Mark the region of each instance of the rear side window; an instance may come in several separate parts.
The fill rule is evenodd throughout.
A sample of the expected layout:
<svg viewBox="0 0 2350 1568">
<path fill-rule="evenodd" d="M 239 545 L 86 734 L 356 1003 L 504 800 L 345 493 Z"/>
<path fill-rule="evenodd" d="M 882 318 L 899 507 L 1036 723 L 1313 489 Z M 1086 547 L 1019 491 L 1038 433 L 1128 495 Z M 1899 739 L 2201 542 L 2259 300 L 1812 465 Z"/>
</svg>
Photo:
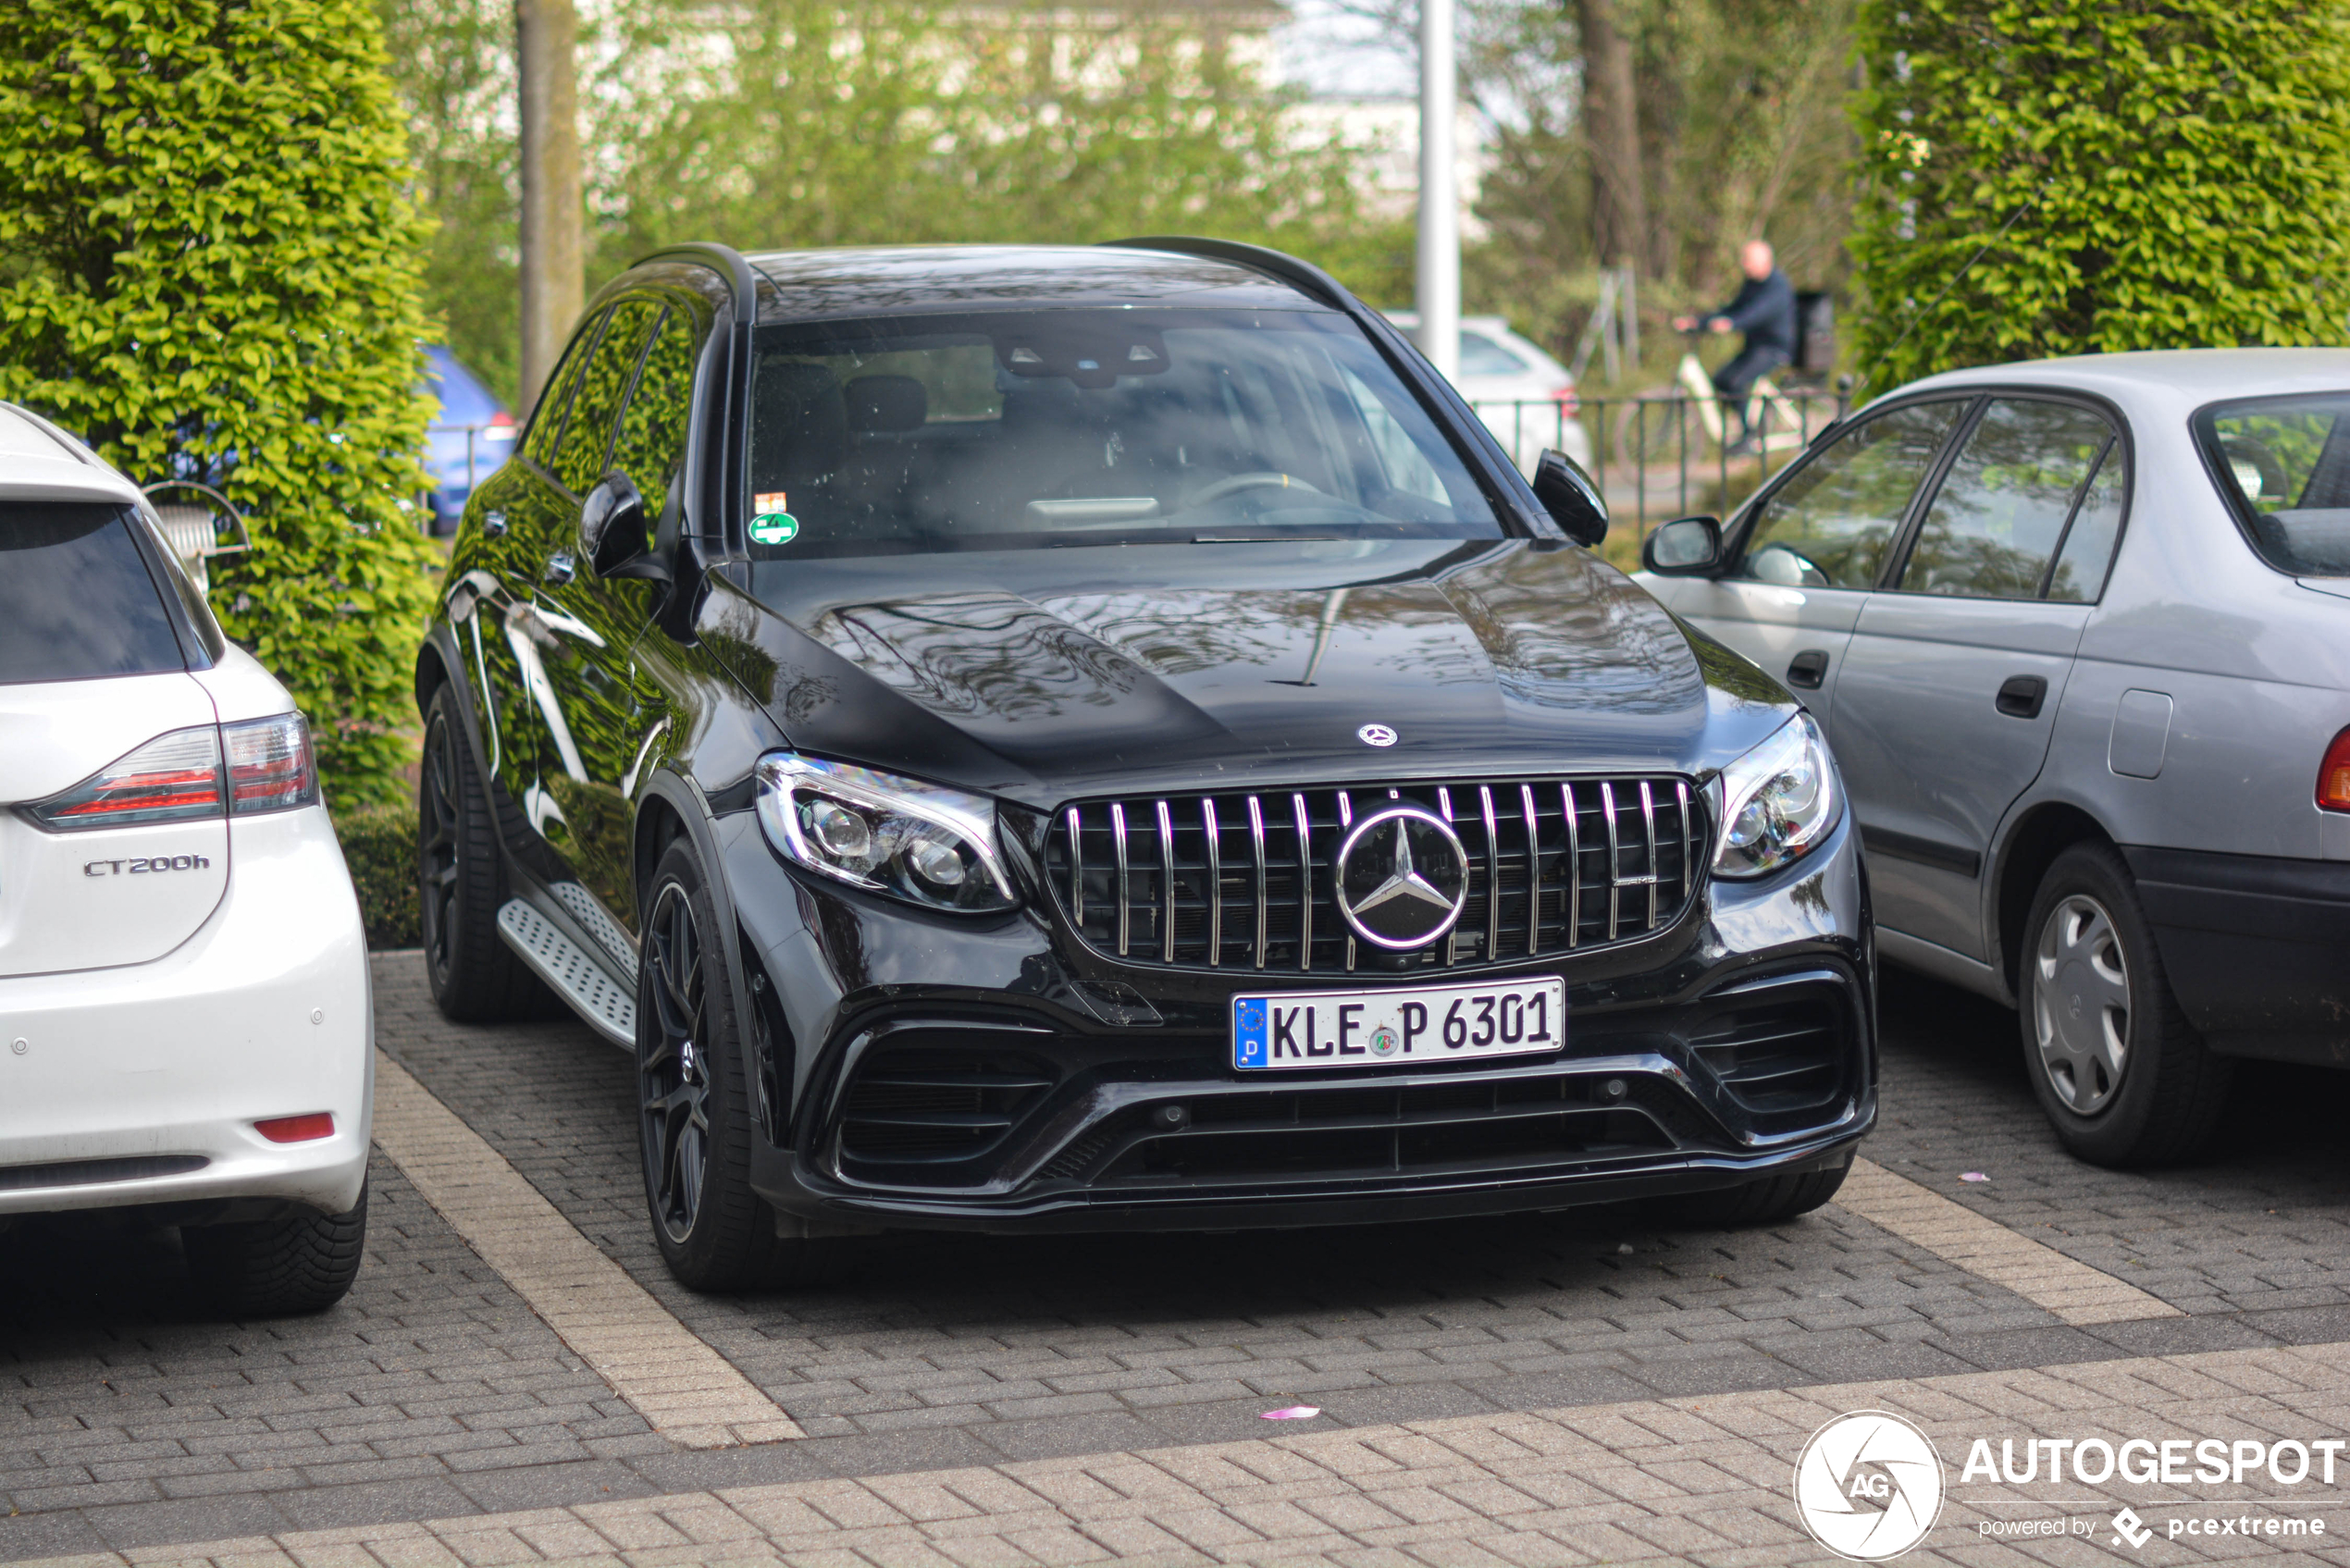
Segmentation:
<svg viewBox="0 0 2350 1568">
<path fill-rule="evenodd" d="M 1959 597 L 2021 599 L 2039 598 L 2052 561 L 2114 437 L 2103 417 L 2078 404 L 1999 397 L 1989 403 L 1973 427 L 1925 514 L 1899 581 L 1903 591 Z M 2099 499 L 2099 515 L 2091 519 L 2093 534 L 2108 513 L 2118 522 L 2117 494 Z M 2086 558 L 2070 574 L 2077 591 Z M 2095 569 L 2102 579 L 2102 556 Z"/>
<path fill-rule="evenodd" d="M 131 530 L 137 524 L 127 509 L 108 502 L 0 501 L 0 684 L 27 684 L 181 671 L 186 662 L 163 597 Z"/>
<path fill-rule="evenodd" d="M 1459 369 L 1465 375 L 1512 377 L 1527 374 L 1528 366 L 1506 349 L 1489 337 L 1474 331 L 1463 330 L 1460 335 Z"/>
<path fill-rule="evenodd" d="M 2350 576 L 2350 391 L 2220 405 L 2202 411 L 2194 423 L 2206 460 L 2257 552 L 2273 568 L 2297 575 Z"/>
</svg>

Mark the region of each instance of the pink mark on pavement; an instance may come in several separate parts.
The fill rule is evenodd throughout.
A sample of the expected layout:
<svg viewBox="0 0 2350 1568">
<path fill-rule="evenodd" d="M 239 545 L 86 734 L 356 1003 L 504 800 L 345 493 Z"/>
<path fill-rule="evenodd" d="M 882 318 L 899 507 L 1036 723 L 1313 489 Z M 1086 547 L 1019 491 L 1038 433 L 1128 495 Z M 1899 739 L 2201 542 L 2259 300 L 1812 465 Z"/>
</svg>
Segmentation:
<svg viewBox="0 0 2350 1568">
<path fill-rule="evenodd" d="M 1318 1407 L 1298 1405 L 1263 1413 L 1259 1418 L 1270 1420 L 1298 1420 L 1315 1418 L 1322 1413 Z"/>
<path fill-rule="evenodd" d="M 1961 1175 L 1960 1179 L 1965 1182 L 1987 1182 L 1990 1179 L 1986 1174 L 1979 1172 L 1966 1172 Z"/>
</svg>

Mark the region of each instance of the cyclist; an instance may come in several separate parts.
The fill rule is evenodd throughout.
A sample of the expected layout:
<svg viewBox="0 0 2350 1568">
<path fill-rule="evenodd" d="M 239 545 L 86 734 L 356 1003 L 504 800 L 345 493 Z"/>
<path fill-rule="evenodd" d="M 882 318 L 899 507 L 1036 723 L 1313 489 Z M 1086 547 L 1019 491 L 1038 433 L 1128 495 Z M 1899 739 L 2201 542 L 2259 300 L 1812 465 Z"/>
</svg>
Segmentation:
<svg viewBox="0 0 2350 1568">
<path fill-rule="evenodd" d="M 1673 323 L 1679 331 L 1743 332 L 1741 351 L 1713 374 L 1713 384 L 1723 403 L 1738 412 L 1740 435 L 1729 451 L 1740 454 L 1753 450 L 1753 433 L 1747 413 L 1748 393 L 1755 381 L 1769 371 L 1791 363 L 1797 334 L 1797 307 L 1791 281 L 1776 265 L 1773 248 L 1758 238 L 1741 246 L 1740 265 L 1746 278 L 1731 302 L 1705 318 L 1683 315 Z"/>
</svg>

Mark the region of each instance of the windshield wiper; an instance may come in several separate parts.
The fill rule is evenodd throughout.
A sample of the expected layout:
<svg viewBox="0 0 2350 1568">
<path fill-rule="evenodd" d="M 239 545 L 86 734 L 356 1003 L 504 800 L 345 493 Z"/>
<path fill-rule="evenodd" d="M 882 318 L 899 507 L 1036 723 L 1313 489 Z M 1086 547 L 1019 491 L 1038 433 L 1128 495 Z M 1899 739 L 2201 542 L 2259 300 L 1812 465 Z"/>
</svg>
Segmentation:
<svg viewBox="0 0 2350 1568">
<path fill-rule="evenodd" d="M 1194 535 L 1191 542 L 1197 544 L 1218 544 L 1293 542 L 1342 542 L 1347 536 L 1302 534 L 1262 534 L 1243 536 Z"/>
</svg>

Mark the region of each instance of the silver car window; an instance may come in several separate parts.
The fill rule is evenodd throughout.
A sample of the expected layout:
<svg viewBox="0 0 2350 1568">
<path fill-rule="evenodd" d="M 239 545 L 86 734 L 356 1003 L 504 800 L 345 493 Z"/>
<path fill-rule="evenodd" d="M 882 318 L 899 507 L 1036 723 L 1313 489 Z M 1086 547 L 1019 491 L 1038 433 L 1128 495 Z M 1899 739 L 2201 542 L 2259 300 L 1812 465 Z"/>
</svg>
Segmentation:
<svg viewBox="0 0 2350 1568">
<path fill-rule="evenodd" d="M 1764 504 L 1746 540 L 1741 564 L 1743 576 L 1796 586 L 1874 587 L 1915 494 L 1968 402 L 1951 400 L 1905 406 L 1863 420 L 1800 466 Z"/>
<path fill-rule="evenodd" d="M 1970 598 L 2036 599 L 2068 521 L 2113 432 L 2106 420 L 2093 410 L 2076 404 L 2000 397 L 1990 401 L 1968 436 L 1926 512 L 1899 581 L 1902 591 Z"/>
<path fill-rule="evenodd" d="M 2235 508 L 2254 548 L 2271 567 L 2299 575 L 2350 576 L 2350 393 L 2339 392 L 2265 400 L 2204 411 L 2195 421 L 2197 435 L 2224 493 Z"/>
<path fill-rule="evenodd" d="M 2054 601 L 2092 602 L 2100 597 L 2123 517 L 2125 465 L 2121 447 L 2118 441 L 2108 449 L 2067 531 L 2045 598 Z"/>
</svg>

